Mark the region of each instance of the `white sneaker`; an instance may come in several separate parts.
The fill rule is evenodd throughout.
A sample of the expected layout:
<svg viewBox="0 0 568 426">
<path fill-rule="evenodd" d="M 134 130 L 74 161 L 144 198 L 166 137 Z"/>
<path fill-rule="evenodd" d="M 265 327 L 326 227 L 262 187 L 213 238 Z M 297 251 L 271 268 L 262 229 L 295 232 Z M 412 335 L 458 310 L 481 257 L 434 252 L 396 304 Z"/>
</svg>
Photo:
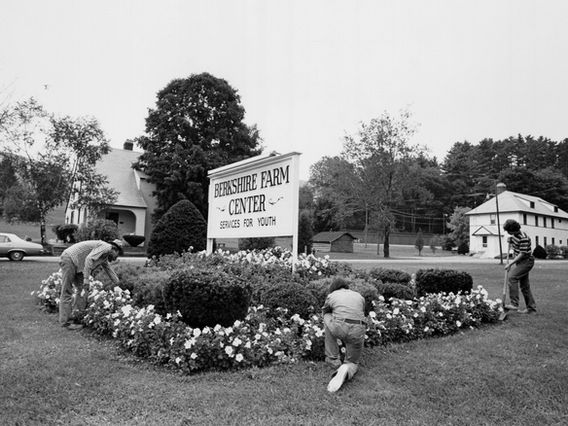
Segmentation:
<svg viewBox="0 0 568 426">
<path fill-rule="evenodd" d="M 349 366 L 343 363 L 337 370 L 334 376 L 329 383 L 327 388 L 328 392 L 333 393 L 339 390 L 343 384 L 348 374 Z"/>
</svg>

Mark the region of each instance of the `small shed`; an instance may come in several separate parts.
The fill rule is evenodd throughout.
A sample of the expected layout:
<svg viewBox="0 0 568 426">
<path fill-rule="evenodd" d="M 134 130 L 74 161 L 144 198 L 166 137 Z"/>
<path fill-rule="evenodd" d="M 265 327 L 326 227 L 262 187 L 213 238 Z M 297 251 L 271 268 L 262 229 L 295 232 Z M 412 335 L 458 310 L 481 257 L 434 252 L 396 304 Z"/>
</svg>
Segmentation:
<svg viewBox="0 0 568 426">
<path fill-rule="evenodd" d="M 313 243 L 312 247 L 318 252 L 338 252 L 353 253 L 353 243 L 356 238 L 348 232 L 343 232 L 339 231 L 337 232 L 322 232 L 315 235 L 312 239 Z"/>
</svg>

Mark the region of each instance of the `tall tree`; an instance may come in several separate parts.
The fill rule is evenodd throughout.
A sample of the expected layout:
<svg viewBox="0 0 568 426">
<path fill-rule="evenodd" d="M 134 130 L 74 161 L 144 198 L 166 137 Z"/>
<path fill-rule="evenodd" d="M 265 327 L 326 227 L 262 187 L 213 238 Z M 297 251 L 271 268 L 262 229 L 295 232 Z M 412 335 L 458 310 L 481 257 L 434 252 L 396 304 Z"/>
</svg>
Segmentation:
<svg viewBox="0 0 568 426">
<path fill-rule="evenodd" d="M 260 153 L 259 136 L 255 127 L 249 127 L 243 122 L 245 111 L 241 104 L 239 94 L 225 80 L 217 78 L 207 73 L 202 73 L 183 79 L 175 79 L 157 94 L 156 108 L 149 111 L 146 121 L 146 135 L 138 138 L 137 143 L 144 151 L 135 167 L 145 172 L 156 186 L 158 208 L 155 214 L 155 220 L 165 213 L 169 208 L 182 199 L 189 199 L 207 218 L 208 170 L 222 166 Z"/>
<path fill-rule="evenodd" d="M 343 154 L 347 161 L 353 165 L 360 182 L 362 199 L 366 204 L 383 231 L 384 257 L 390 257 L 390 246 L 389 239 L 394 220 L 392 209 L 402 198 L 402 190 L 406 182 L 408 167 L 411 159 L 417 155 L 419 148 L 410 145 L 409 140 L 415 132 L 415 127 L 410 121 L 410 112 L 402 111 L 398 117 L 392 116 L 386 111 L 380 117 L 373 119 L 367 124 L 363 123 L 355 136 L 346 136 Z"/>
</svg>

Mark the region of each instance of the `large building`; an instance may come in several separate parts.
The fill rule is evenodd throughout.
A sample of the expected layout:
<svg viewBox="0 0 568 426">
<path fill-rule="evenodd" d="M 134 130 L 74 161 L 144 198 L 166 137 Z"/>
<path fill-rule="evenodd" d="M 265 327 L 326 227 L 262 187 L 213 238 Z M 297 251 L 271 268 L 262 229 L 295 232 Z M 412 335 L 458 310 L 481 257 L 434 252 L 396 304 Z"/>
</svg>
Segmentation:
<svg viewBox="0 0 568 426">
<path fill-rule="evenodd" d="M 568 245 L 568 214 L 557 206 L 538 197 L 507 191 L 502 183 L 497 195 L 474 209 L 465 214 L 469 215 L 470 237 L 470 252 L 480 257 L 492 258 L 500 256 L 500 249 L 499 240 L 501 240 L 501 249 L 505 254 L 508 246 L 507 241 L 508 235 L 503 229 L 503 225 L 507 219 L 515 219 L 521 226 L 522 230 L 531 238 L 533 250 L 538 245 L 545 247 L 549 245 L 564 246 Z M 497 218 L 497 206 L 499 213 L 499 218 Z M 498 230 L 498 221 L 501 228 Z"/>
<path fill-rule="evenodd" d="M 119 192 L 114 204 L 108 207 L 103 214 L 105 218 L 114 221 L 118 226 L 121 235 L 132 234 L 145 236 L 148 242 L 152 229 L 151 216 L 156 207 L 156 199 L 152 196 L 155 186 L 148 182 L 147 175 L 132 168 L 132 164 L 136 162 L 141 153 L 132 150 L 132 144 L 126 143 L 123 150 L 113 148 L 96 164 L 96 170 L 108 178 L 109 186 Z M 79 224 L 85 222 L 88 216 L 88 212 L 84 210 L 68 209 L 65 214 L 66 223 Z"/>
</svg>

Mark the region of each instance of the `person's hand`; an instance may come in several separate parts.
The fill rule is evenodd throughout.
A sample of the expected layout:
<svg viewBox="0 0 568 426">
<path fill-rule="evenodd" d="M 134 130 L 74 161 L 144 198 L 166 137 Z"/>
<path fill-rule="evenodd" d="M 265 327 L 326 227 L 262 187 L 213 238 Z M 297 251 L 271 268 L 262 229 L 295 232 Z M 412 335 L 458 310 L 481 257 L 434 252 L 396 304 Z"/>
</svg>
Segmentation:
<svg viewBox="0 0 568 426">
<path fill-rule="evenodd" d="M 512 264 L 508 264 L 503 268 L 507 271 L 509 271 L 512 266 Z"/>
</svg>

